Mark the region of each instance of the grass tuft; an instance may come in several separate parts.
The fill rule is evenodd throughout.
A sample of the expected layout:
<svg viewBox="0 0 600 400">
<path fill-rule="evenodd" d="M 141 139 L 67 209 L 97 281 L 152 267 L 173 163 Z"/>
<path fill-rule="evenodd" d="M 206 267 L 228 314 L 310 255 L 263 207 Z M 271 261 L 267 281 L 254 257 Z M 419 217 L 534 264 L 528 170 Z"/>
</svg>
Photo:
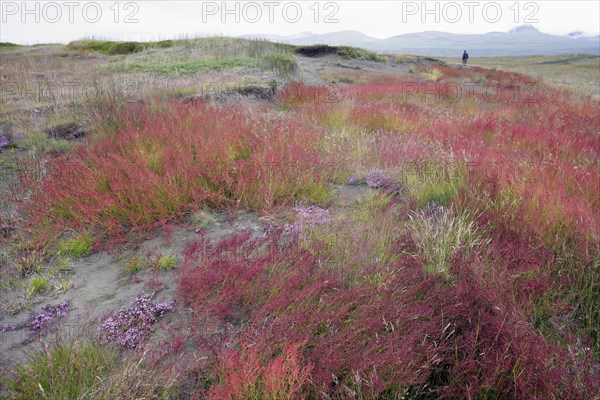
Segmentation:
<svg viewBox="0 0 600 400">
<path fill-rule="evenodd" d="M 415 213 L 411 214 L 408 226 L 415 241 L 427 260 L 424 269 L 427 274 L 448 274 L 448 267 L 452 257 L 462 250 L 465 255 L 476 246 L 483 242 L 477 231 L 473 220 L 468 214 L 453 215 L 452 211 L 441 206 L 434 205 Z"/>
<path fill-rule="evenodd" d="M 7 383 L 8 390 L 14 399 L 29 399 L 74 400 L 79 399 L 89 390 L 95 386 L 111 371 L 118 365 L 118 355 L 108 348 L 90 341 L 76 340 L 71 342 L 66 341 L 52 345 L 42 344 L 42 350 L 31 354 L 25 363 L 18 366 Z"/>
<path fill-rule="evenodd" d="M 92 250 L 93 243 L 93 239 L 91 235 L 86 233 L 82 233 L 75 236 L 71 238 L 62 240 L 59 244 L 59 254 L 65 256 L 75 258 L 82 258 L 90 254 Z"/>
<path fill-rule="evenodd" d="M 41 275 L 35 274 L 30 280 L 27 289 L 27 297 L 33 297 L 42 293 L 48 288 L 48 279 Z"/>
</svg>

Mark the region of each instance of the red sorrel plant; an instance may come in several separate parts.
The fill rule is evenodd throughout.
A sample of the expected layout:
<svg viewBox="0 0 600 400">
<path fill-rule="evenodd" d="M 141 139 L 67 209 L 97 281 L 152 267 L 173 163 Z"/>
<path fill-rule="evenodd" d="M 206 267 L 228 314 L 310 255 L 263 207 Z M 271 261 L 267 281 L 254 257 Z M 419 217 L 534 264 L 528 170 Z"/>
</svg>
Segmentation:
<svg viewBox="0 0 600 400">
<path fill-rule="evenodd" d="M 487 279 L 486 252 L 474 250 L 467 260 L 460 253 L 450 262 L 449 276 L 423 274 L 423 259 L 407 255 L 416 253 L 415 246 L 403 241 L 397 251 L 403 255 L 397 263 L 364 268 L 364 276 L 378 274 L 386 278 L 378 280 L 366 279 L 350 287 L 344 284 L 344 266 L 332 269 L 294 242 L 281 246 L 282 238 L 274 233 L 270 238 L 254 239 L 247 235 L 228 238 L 215 245 L 200 241 L 192 244 L 187 251 L 179 288 L 182 299 L 192 307 L 195 317 L 193 321 L 198 343 L 204 346 L 212 342 L 213 365 L 221 365 L 220 375 L 229 377 L 221 386 L 212 387 L 208 393 L 242 393 L 250 387 L 259 387 L 265 369 L 277 362 L 286 343 L 307 343 L 300 352 L 306 364 L 313 366 L 301 393 L 312 396 L 380 398 L 400 395 L 473 398 L 488 396 L 503 398 L 575 398 L 592 394 L 598 387 L 589 379 L 594 373 L 589 364 L 578 361 L 557 345 L 544 339 L 530 324 L 504 278 Z M 240 352 L 226 351 L 227 343 L 261 343 L 257 354 L 242 345 Z M 255 361 L 260 352 L 261 361 Z"/>
<path fill-rule="evenodd" d="M 311 86 L 299 83 L 294 83 L 286 86 L 275 94 L 276 101 L 285 109 L 290 110 L 301 106 L 320 103 L 327 104 L 338 103 L 341 101 L 336 85 L 322 86 Z"/>
<path fill-rule="evenodd" d="M 77 229 L 92 227 L 103 234 L 112 236 L 147 230 L 198 208 L 203 204 L 220 207 L 246 207 L 254 210 L 269 211 L 296 201 L 325 202 L 329 195 L 327 181 L 330 169 L 317 151 L 322 135 L 315 129 L 294 120 L 269 121 L 254 118 L 237 106 L 213 107 L 203 104 L 159 103 L 151 106 L 135 105 L 125 112 L 121 129 L 111 138 L 102 139 L 86 148 L 80 148 L 73 154 L 49 161 L 48 172 L 44 182 L 25 207 L 35 232 L 41 226 L 47 226 L 55 232 L 68 228 Z"/>
<path fill-rule="evenodd" d="M 239 351 L 228 351 L 220 358 L 217 370 L 219 377 L 219 383 L 211 387 L 207 398 L 217 400 L 254 399 L 270 399 L 274 400 L 287 399 L 301 399 L 306 397 L 302 395 L 302 389 L 308 382 L 311 366 L 303 364 L 300 357 L 299 348 L 304 344 L 286 344 L 280 347 L 279 355 L 263 361 L 265 357 L 261 355 L 265 349 L 261 349 L 259 344 L 249 345 L 242 345 Z"/>
</svg>

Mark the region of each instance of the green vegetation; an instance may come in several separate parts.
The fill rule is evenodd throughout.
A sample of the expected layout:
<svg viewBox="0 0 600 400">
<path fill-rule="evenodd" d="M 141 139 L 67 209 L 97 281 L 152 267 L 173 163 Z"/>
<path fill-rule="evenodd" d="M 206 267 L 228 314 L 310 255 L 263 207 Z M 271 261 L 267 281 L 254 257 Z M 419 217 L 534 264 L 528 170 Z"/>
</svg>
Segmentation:
<svg viewBox="0 0 600 400">
<path fill-rule="evenodd" d="M 343 83 L 349 84 L 354 83 L 354 79 L 350 77 L 347 77 L 343 76 L 338 78 L 338 82 Z"/>
<path fill-rule="evenodd" d="M 176 256 L 172 254 L 162 254 L 160 256 L 156 262 L 156 266 L 158 270 L 164 271 L 173 269 L 177 266 L 178 260 Z"/>
<path fill-rule="evenodd" d="M 73 286 L 73 281 L 69 279 L 65 278 L 59 278 L 54 287 L 55 290 L 61 292 L 67 291 L 69 289 Z"/>
<path fill-rule="evenodd" d="M 275 54 L 275 55 L 264 56 L 262 63 L 265 69 L 270 69 L 276 71 L 281 75 L 289 75 L 293 73 L 297 65 L 297 62 L 294 56 L 290 54 Z"/>
<path fill-rule="evenodd" d="M 386 58 L 379 57 L 376 53 L 365 49 L 347 46 L 332 46 L 320 44 L 315 45 L 297 46 L 294 49 L 295 53 L 311 57 L 317 57 L 329 54 L 336 54 L 342 57 L 349 58 L 380 62 L 385 62 Z"/>
<path fill-rule="evenodd" d="M 92 250 L 93 240 L 92 236 L 86 233 L 82 233 L 75 236 L 71 238 L 63 240 L 59 244 L 59 253 L 64 256 L 69 256 L 75 258 L 82 258 L 90 254 Z"/>
<path fill-rule="evenodd" d="M 32 297 L 39 294 L 43 292 L 47 289 L 48 285 L 48 279 L 41 275 L 34 275 L 31 279 L 28 285 L 27 290 L 27 297 Z"/>
<path fill-rule="evenodd" d="M 466 184 L 466 168 L 462 165 L 446 165 L 434 162 L 421 164 L 418 169 L 407 169 L 402 175 L 402 180 L 408 192 L 409 196 L 417 201 L 419 207 L 424 207 L 431 204 L 442 206 L 450 205 L 457 194 L 460 188 Z"/>
<path fill-rule="evenodd" d="M 386 59 L 378 56 L 375 52 L 359 48 L 347 46 L 337 46 L 337 54 L 343 57 L 350 58 L 360 59 L 369 61 L 384 62 L 386 61 Z"/>
<path fill-rule="evenodd" d="M 331 216 L 331 220 L 326 223 L 314 225 L 304 225 L 302 234 L 306 239 L 304 245 L 313 251 L 329 265 L 337 269 L 346 269 L 344 274 L 346 285 L 353 286 L 362 283 L 366 280 L 379 279 L 365 272 L 374 264 L 379 265 L 386 265 L 394 263 L 398 258 L 394 251 L 394 243 L 404 230 L 402 225 L 397 222 L 403 209 L 392 202 L 389 196 L 374 191 L 368 193 L 364 198 L 358 199 L 349 207 Z"/>
<path fill-rule="evenodd" d="M 0 42 L 0 49 L 12 49 L 14 48 L 21 47 L 20 45 L 10 42 Z"/>
<path fill-rule="evenodd" d="M 116 353 L 108 348 L 90 341 L 77 341 L 65 341 L 31 354 L 26 363 L 18 366 L 12 378 L 7 381 L 7 387 L 14 399 L 49 399 L 58 400 L 79 399 L 91 389 L 98 385 L 106 375 L 118 367 L 118 357 Z"/>
<path fill-rule="evenodd" d="M 462 249 L 470 250 L 482 242 L 476 231 L 473 219 L 467 214 L 453 215 L 452 211 L 443 207 L 434 207 L 429 210 L 424 210 L 411 214 L 408 226 L 413 237 L 426 258 L 427 262 L 424 266 L 425 272 L 429 274 L 448 273 L 448 264 L 452 256 Z"/>
<path fill-rule="evenodd" d="M 261 66 L 260 60 L 249 58 L 218 59 L 210 60 L 191 60 L 182 58 L 180 59 L 158 60 L 151 60 L 134 62 L 125 64 L 124 70 L 131 72 L 152 73 L 167 76 L 195 75 L 210 71 L 219 71 L 232 68 L 241 67 L 257 67 Z"/>
<path fill-rule="evenodd" d="M 141 270 L 144 266 L 145 265 L 145 261 L 143 257 L 139 254 L 135 254 L 127 260 L 124 264 L 126 272 L 130 274 L 134 274 Z"/>
<path fill-rule="evenodd" d="M 207 227 L 207 226 L 216 220 L 210 212 L 203 209 L 200 209 L 192 214 L 190 218 L 191 222 L 197 226 L 198 228 L 203 229 Z"/>
<path fill-rule="evenodd" d="M 149 48 L 165 48 L 172 47 L 174 43 L 170 40 L 157 42 L 134 42 L 112 41 L 90 40 L 71 41 L 67 46 L 67 50 L 75 52 L 91 52 L 100 53 L 108 55 L 120 55 L 137 53 Z"/>
<path fill-rule="evenodd" d="M 262 56 L 255 57 L 239 56 L 234 56 L 230 58 L 213 58 L 191 59 L 188 57 L 154 58 L 143 59 L 117 64 L 114 68 L 123 70 L 127 72 L 150 73 L 166 76 L 191 76 L 211 71 L 220 71 L 233 68 L 245 67 L 252 68 L 258 68 L 275 71 L 281 75 L 288 75 L 292 73 L 296 67 L 296 60 L 294 56 L 290 54 L 281 53 L 279 54 L 269 54 Z"/>
<path fill-rule="evenodd" d="M 37 131 L 32 131 L 23 139 L 18 143 L 19 147 L 23 147 L 29 149 L 33 154 L 38 155 L 57 153 L 66 153 L 72 149 L 72 144 L 68 141 L 64 139 L 49 139 L 43 132 Z"/>
<path fill-rule="evenodd" d="M 85 338 L 78 338 L 74 340 L 64 339 L 50 345 L 43 344 L 41 349 L 30 353 L 26 361 L 19 365 L 4 382 L 0 383 L 0 389 L 5 388 L 11 399 L 22 400 L 38 399 L 59 400 L 103 400 L 126 399 L 163 399 L 172 398 L 173 382 L 148 369 L 142 360 L 123 360 L 116 350 L 108 346 L 100 345 L 96 341 Z"/>
<path fill-rule="evenodd" d="M 136 53 L 142 51 L 144 48 L 142 44 L 135 42 L 119 42 L 111 46 L 108 53 L 110 55 L 119 55 Z"/>
</svg>

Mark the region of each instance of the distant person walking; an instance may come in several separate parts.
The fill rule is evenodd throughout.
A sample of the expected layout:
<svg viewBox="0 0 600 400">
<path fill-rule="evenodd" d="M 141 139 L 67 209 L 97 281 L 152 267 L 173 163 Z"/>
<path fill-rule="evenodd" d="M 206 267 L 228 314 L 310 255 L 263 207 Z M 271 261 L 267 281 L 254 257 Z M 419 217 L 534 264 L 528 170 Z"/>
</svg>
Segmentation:
<svg viewBox="0 0 600 400">
<path fill-rule="evenodd" d="M 468 58 L 469 60 L 469 55 L 465 49 L 462 57 L 463 65 L 466 66 L 467 64 Z"/>
</svg>

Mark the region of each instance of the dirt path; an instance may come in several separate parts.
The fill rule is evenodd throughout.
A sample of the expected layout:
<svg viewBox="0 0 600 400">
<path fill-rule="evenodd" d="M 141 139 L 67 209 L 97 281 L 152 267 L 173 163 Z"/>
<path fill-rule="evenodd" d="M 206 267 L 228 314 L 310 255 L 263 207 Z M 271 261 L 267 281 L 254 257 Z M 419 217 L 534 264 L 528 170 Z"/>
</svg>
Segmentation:
<svg viewBox="0 0 600 400">
<path fill-rule="evenodd" d="M 328 54 L 318 57 L 296 56 L 297 60 L 298 68 L 296 75 L 297 80 L 308 85 L 320 85 L 328 82 L 325 78 L 335 75 L 343 75 L 349 71 L 385 74 L 393 75 L 409 73 L 410 68 L 416 66 L 426 66 L 439 64 L 436 60 L 424 57 L 408 56 L 404 57 L 400 60 L 397 60 L 392 56 L 385 57 L 387 61 L 371 61 L 359 59 L 350 59 L 341 57 L 337 55 Z"/>
</svg>

